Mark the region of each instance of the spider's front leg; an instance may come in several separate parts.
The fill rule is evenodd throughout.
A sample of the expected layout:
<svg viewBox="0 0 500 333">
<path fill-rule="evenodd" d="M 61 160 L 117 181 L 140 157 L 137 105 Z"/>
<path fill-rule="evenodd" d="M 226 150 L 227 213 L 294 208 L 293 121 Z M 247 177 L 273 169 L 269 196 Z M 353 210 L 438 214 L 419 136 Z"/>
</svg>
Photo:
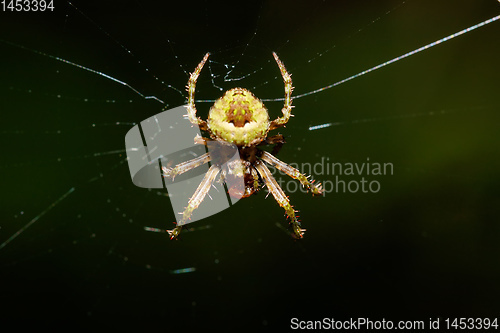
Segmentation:
<svg viewBox="0 0 500 333">
<path fill-rule="evenodd" d="M 297 180 L 299 180 L 302 185 L 307 187 L 311 191 L 313 195 L 321 195 L 323 192 L 322 186 L 320 183 L 314 184 L 314 179 L 311 183 L 308 178 L 298 170 L 285 163 L 269 153 L 264 151 L 260 158 L 267 163 L 275 167 L 289 176 Z"/>
<path fill-rule="evenodd" d="M 295 211 L 290 203 L 288 198 L 275 179 L 272 175 L 270 171 L 264 163 L 259 162 L 255 165 L 257 170 L 263 179 L 269 191 L 281 207 L 284 208 L 287 215 L 290 219 L 294 233 L 296 238 L 303 238 L 303 235 L 306 230 L 301 228 L 301 225 L 295 214 Z"/>
<path fill-rule="evenodd" d="M 188 95 L 187 116 L 189 120 L 192 124 L 196 125 L 202 130 L 207 130 L 207 122 L 196 116 L 197 112 L 194 100 L 196 85 L 197 80 L 204 65 L 208 59 L 210 53 L 207 53 L 202 60 L 198 65 L 193 73 L 191 72 L 187 87 Z"/>
<path fill-rule="evenodd" d="M 187 206 L 182 214 L 182 219 L 178 222 L 176 227 L 171 230 L 166 230 L 169 234 L 171 239 L 176 239 L 179 235 L 182 229 L 182 226 L 186 224 L 191 217 L 194 210 L 197 209 L 209 191 L 211 187 L 214 180 L 221 169 L 217 165 L 212 165 L 207 172 L 204 177 L 200 184 L 193 195 L 190 199 Z"/>
<path fill-rule="evenodd" d="M 285 125 L 289 120 L 291 116 L 292 107 L 293 109 L 291 98 L 291 94 L 293 90 L 291 75 L 287 71 L 284 65 L 275 52 L 272 53 L 278 65 L 282 75 L 285 87 L 285 93 L 284 106 L 282 109 L 283 117 L 280 117 L 271 122 L 270 126 L 270 130 L 278 128 Z"/>
</svg>

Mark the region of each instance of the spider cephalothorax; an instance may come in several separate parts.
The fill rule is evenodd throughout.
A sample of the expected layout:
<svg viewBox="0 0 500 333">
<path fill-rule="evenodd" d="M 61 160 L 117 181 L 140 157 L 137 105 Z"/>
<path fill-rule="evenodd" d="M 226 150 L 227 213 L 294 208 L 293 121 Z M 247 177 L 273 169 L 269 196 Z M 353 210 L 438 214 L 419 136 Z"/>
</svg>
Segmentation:
<svg viewBox="0 0 500 333">
<path fill-rule="evenodd" d="M 190 218 L 194 210 L 201 204 L 218 175 L 227 182 L 229 195 L 238 198 L 247 197 L 259 190 L 261 182 L 265 184 L 280 206 L 284 208 L 292 226 L 294 234 L 297 238 L 302 238 L 305 230 L 300 227 L 300 223 L 289 200 L 272 175 L 266 164 L 271 165 L 293 178 L 298 180 L 315 195 L 322 194 L 321 184 L 315 184 L 296 169 L 278 159 L 274 156 L 285 142 L 282 135 L 267 137 L 268 131 L 281 127 L 287 123 L 291 115 L 291 93 L 293 89 L 290 75 L 286 70 L 283 64 L 275 53 L 272 53 L 280 69 L 285 85 L 285 93 L 284 104 L 282 111 L 283 116 L 271 121 L 267 110 L 261 101 L 254 96 L 251 92 L 243 88 L 234 88 L 229 90 L 211 106 L 207 122 L 197 117 L 194 96 L 197 79 L 209 56 L 208 52 L 191 75 L 187 86 L 188 94 L 187 117 L 192 124 L 209 133 L 210 138 L 194 137 L 195 143 L 216 146 L 216 149 L 209 149 L 212 153 L 207 153 L 188 161 L 179 164 L 172 168 L 163 167 L 164 176 L 171 178 L 211 161 L 211 166 L 189 202 L 176 228 L 168 231 L 172 239 L 177 238 L 183 226 Z M 227 155 L 231 155 L 231 148 L 234 144 L 237 148 L 240 158 L 227 162 Z M 273 154 L 257 148 L 263 145 L 274 145 Z"/>
</svg>

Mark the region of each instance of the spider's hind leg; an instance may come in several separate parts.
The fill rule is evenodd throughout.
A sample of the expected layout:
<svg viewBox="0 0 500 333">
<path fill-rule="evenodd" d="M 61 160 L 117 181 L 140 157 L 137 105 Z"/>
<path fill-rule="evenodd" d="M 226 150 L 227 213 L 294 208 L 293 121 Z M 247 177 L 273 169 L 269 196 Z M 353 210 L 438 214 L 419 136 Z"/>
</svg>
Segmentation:
<svg viewBox="0 0 500 333">
<path fill-rule="evenodd" d="M 259 173 L 263 179 L 269 191 L 281 207 L 284 208 L 287 215 L 290 219 L 290 223 L 293 229 L 294 235 L 297 239 L 303 238 L 303 235 L 306 230 L 301 228 L 301 225 L 296 215 L 295 216 L 295 211 L 290 203 L 288 198 L 275 179 L 272 175 L 270 171 L 264 163 L 260 162 L 256 164 L 256 168 Z"/>
<path fill-rule="evenodd" d="M 177 164 L 173 168 L 164 166 L 162 169 L 164 177 L 174 180 L 175 176 L 182 174 L 199 166 L 208 163 L 211 159 L 209 152 L 204 154 L 187 161 Z"/>
<path fill-rule="evenodd" d="M 196 210 L 205 198 L 209 191 L 211 187 L 214 180 L 221 170 L 218 166 L 212 165 L 207 172 L 193 195 L 190 199 L 187 206 L 182 214 L 182 218 L 177 224 L 176 228 L 167 231 L 169 234 L 171 239 L 176 239 L 179 235 L 182 229 L 182 226 L 188 223 L 194 210 Z"/>
<path fill-rule="evenodd" d="M 264 151 L 260 157 L 264 161 L 270 165 L 275 167 L 289 176 L 300 181 L 301 184 L 306 187 L 311 191 L 313 195 L 319 195 L 323 194 L 323 189 L 321 183 L 315 183 L 314 180 L 310 181 L 308 177 L 303 174 L 298 170 L 280 160 L 271 154 Z"/>
</svg>

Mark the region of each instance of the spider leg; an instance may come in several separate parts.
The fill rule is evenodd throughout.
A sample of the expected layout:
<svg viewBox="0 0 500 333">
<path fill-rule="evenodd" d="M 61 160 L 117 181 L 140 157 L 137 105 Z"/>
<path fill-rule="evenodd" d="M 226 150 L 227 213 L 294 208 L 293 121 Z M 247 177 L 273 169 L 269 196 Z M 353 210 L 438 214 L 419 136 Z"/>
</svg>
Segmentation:
<svg viewBox="0 0 500 333">
<path fill-rule="evenodd" d="M 199 117 L 195 116 L 197 112 L 195 104 L 194 99 L 196 84 L 197 80 L 204 65 L 208 59 L 210 53 L 207 53 L 202 60 L 198 65 L 193 73 L 191 73 L 188 83 L 186 87 L 189 95 L 188 97 L 187 114 L 189 121 L 193 124 L 198 126 L 202 130 L 207 130 L 207 123 Z"/>
<path fill-rule="evenodd" d="M 291 94 L 293 90 L 291 75 L 287 71 L 284 65 L 275 52 L 272 53 L 278 65 L 282 75 L 285 86 L 285 91 L 284 106 L 282 109 L 283 117 L 279 117 L 270 123 L 270 130 L 278 128 L 285 125 L 288 122 L 291 115 L 292 107 Z"/>
<path fill-rule="evenodd" d="M 194 139 L 194 143 L 197 144 L 201 144 L 207 146 L 208 142 L 213 141 L 215 141 L 212 139 L 203 137 L 198 134 L 197 134 Z"/>
<path fill-rule="evenodd" d="M 255 167 L 263 179 L 269 191 L 281 207 L 284 208 L 287 215 L 290 218 L 295 237 L 302 238 L 305 231 L 305 229 L 301 229 L 301 225 L 295 214 L 295 211 L 290 203 L 288 198 L 275 179 L 272 175 L 270 171 L 264 163 L 257 163 Z"/>
<path fill-rule="evenodd" d="M 182 229 L 182 226 L 190 219 L 192 214 L 195 209 L 197 209 L 208 193 L 211 187 L 214 180 L 220 171 L 221 170 L 217 165 L 212 165 L 207 172 L 204 177 L 200 184 L 193 195 L 190 199 L 187 206 L 182 214 L 182 219 L 178 222 L 176 227 L 171 230 L 167 230 L 170 236 L 170 239 L 176 239 L 179 235 Z"/>
<path fill-rule="evenodd" d="M 285 163 L 269 153 L 264 151 L 260 158 L 267 163 L 275 167 L 279 170 L 285 173 L 289 176 L 295 179 L 299 180 L 302 185 L 307 187 L 314 195 L 319 195 L 323 193 L 322 185 L 319 183 L 314 185 L 314 181 L 310 182 L 308 178 L 298 170 Z"/>
<path fill-rule="evenodd" d="M 259 186 L 261 182 L 260 181 L 259 175 L 257 171 L 254 167 L 251 167 L 250 170 L 253 180 L 253 188 L 255 192 L 259 191 Z"/>
<path fill-rule="evenodd" d="M 165 177 L 170 178 L 174 181 L 175 176 L 182 174 L 199 166 L 205 164 L 209 162 L 211 158 L 209 152 L 204 154 L 190 160 L 178 164 L 172 168 L 165 167 L 167 166 L 162 167 L 163 175 Z"/>
<path fill-rule="evenodd" d="M 274 155 L 278 154 L 281 149 L 286 142 L 282 134 L 278 134 L 267 138 L 260 143 L 259 146 L 262 145 L 276 145 L 273 147 L 272 154 Z"/>
</svg>

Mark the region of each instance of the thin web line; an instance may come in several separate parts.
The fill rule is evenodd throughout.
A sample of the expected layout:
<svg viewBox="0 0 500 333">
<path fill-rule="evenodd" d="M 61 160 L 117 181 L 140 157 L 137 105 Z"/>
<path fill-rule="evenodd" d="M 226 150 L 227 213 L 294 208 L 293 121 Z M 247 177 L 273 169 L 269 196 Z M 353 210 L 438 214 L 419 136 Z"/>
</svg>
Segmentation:
<svg viewBox="0 0 500 333">
<path fill-rule="evenodd" d="M 0 38 L 0 42 L 28 51 L 59 61 L 73 66 L 90 72 L 101 76 L 105 78 L 113 81 L 129 88 L 135 93 L 145 99 L 153 99 L 165 105 L 165 102 L 155 96 L 149 96 L 145 95 L 127 83 L 101 72 L 70 61 L 59 57 L 55 56 L 39 51 L 35 50 L 1 39 Z"/>
<path fill-rule="evenodd" d="M 0 250 L 3 248 L 16 238 L 23 232 L 26 230 L 38 220 L 57 205 L 72 193 L 75 189 L 73 186 L 69 191 L 64 194 L 59 198 L 55 201 L 43 211 L 34 218 L 23 227 L 20 229 L 0 245 Z"/>
<path fill-rule="evenodd" d="M 431 43 L 414 50 L 392 59 L 344 79 L 327 86 L 302 94 L 294 96 L 293 99 L 297 99 L 323 91 L 334 87 L 359 77 L 396 62 L 440 44 L 445 42 L 481 27 L 500 19 L 500 15 L 499 15 L 467 28 Z M 262 101 L 283 101 L 285 98 L 278 98 L 276 99 L 262 99 Z M 321 128 L 328 126 L 322 126 Z"/>
</svg>

